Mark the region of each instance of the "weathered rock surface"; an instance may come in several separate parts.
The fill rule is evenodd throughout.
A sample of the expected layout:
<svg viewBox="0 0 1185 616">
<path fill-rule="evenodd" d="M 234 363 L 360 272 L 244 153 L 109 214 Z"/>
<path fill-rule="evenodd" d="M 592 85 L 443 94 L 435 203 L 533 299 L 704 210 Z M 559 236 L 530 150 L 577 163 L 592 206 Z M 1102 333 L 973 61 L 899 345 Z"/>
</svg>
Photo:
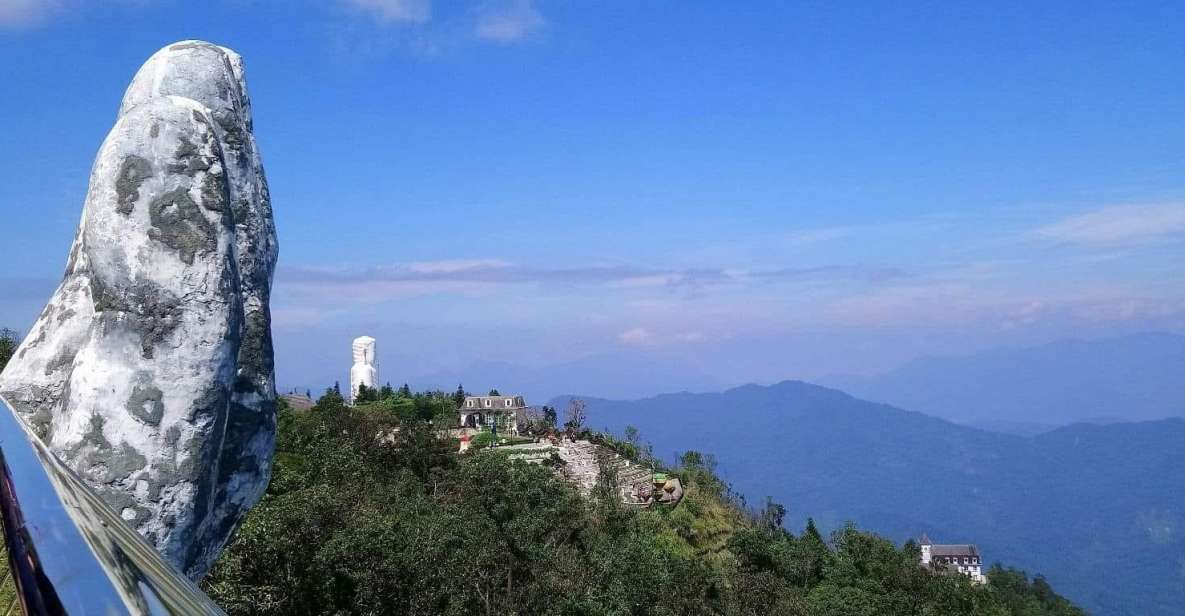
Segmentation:
<svg viewBox="0 0 1185 616">
<path fill-rule="evenodd" d="M 255 141 L 241 58 L 230 50 L 199 41 L 185 41 L 161 49 L 142 67 L 127 90 L 116 123 L 101 148 L 93 168 L 80 226 L 71 250 L 64 279 L 0 379 L 0 391 L 58 456 L 169 559 L 195 580 L 205 574 L 247 510 L 259 500 L 267 484 L 275 438 L 275 394 L 269 306 L 270 288 L 278 250 L 267 185 Z"/>
</svg>

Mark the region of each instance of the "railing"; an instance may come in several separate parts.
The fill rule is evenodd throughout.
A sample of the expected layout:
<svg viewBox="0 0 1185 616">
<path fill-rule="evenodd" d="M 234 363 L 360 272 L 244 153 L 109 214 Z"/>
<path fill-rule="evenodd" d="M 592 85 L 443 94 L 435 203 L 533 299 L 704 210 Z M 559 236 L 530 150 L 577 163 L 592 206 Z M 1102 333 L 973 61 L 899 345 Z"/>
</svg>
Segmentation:
<svg viewBox="0 0 1185 616">
<path fill-rule="evenodd" d="M 143 614 L 222 614 L 221 610 L 193 583 L 168 563 L 69 469 L 65 467 L 31 431 L 0 396 L 0 507 L 10 568 L 9 577 L 15 584 L 16 603 L 26 615 Z M 12 605 L 1 605 L 0 610 L 11 609 Z"/>
</svg>

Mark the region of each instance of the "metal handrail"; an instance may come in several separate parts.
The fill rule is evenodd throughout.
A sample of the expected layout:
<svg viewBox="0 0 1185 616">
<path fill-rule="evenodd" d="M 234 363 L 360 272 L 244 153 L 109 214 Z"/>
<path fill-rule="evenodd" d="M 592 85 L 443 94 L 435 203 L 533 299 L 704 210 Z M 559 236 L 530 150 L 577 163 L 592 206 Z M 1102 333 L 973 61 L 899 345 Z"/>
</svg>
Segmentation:
<svg viewBox="0 0 1185 616">
<path fill-rule="evenodd" d="M 33 433 L 7 402 L 0 396 L 0 509 L 11 571 L 22 610 L 26 615 L 141 614 L 220 614 L 224 613 L 193 582 L 161 558 L 154 548 L 111 509 Z"/>
</svg>

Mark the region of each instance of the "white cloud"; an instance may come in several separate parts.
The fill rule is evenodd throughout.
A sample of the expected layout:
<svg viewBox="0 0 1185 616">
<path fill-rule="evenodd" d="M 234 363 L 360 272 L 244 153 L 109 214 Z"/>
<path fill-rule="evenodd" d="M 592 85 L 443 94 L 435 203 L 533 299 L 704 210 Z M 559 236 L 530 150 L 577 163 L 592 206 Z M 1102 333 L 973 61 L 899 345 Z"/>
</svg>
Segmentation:
<svg viewBox="0 0 1185 616">
<path fill-rule="evenodd" d="M 1039 238 L 1065 243 L 1097 245 L 1127 245 L 1159 241 L 1171 236 L 1185 234 L 1185 204 L 1172 204 L 1144 205 L 1123 205 L 1106 207 L 1065 219 L 1039 229 L 1035 233 Z"/>
<path fill-rule="evenodd" d="M 640 327 L 636 327 L 625 331 L 618 335 L 617 339 L 621 344 L 629 346 L 646 346 L 654 343 L 655 339 L 655 335 L 645 328 Z"/>
<path fill-rule="evenodd" d="M 483 11 L 478 20 L 475 30 L 475 35 L 479 38 L 496 42 L 507 43 L 518 41 L 524 38 L 540 28 L 545 24 L 544 18 L 534 7 L 531 0 L 515 0 Z"/>
<path fill-rule="evenodd" d="M 683 273 L 677 272 L 663 273 L 630 277 L 622 279 L 618 284 L 622 287 L 629 288 L 668 287 L 677 285 L 685 281 L 686 277 Z"/>
<path fill-rule="evenodd" d="M 427 22 L 431 17 L 431 0 L 344 0 L 345 4 L 371 15 L 383 23 L 407 22 L 416 23 Z"/>
<path fill-rule="evenodd" d="M 408 272 L 428 274 L 453 274 L 476 270 L 485 270 L 506 268 L 511 266 L 509 262 L 493 259 L 452 259 L 450 260 L 425 261 L 410 263 L 405 267 Z"/>
<path fill-rule="evenodd" d="M 56 0 L 0 0 L 0 27 L 13 28 L 25 27 L 39 23 L 60 6 L 60 2 Z"/>
<path fill-rule="evenodd" d="M 702 331 L 689 331 L 666 335 L 660 335 L 644 327 L 635 327 L 620 333 L 617 337 L 618 343 L 625 346 L 640 347 L 653 347 L 662 345 L 683 344 L 693 344 L 705 342 L 709 339 Z"/>
<path fill-rule="evenodd" d="M 445 288 L 471 288 L 497 285 L 548 284 L 572 286 L 610 287 L 628 291 L 657 288 L 683 291 L 698 290 L 743 284 L 747 285 L 845 283 L 851 282 L 875 285 L 907 277 L 907 273 L 891 268 L 856 266 L 827 266 L 765 270 L 739 270 L 709 267 L 676 269 L 626 265 L 579 265 L 564 267 L 521 265 L 496 259 L 474 259 L 400 263 L 360 268 L 338 267 L 285 267 L 279 271 L 279 280 L 284 284 L 329 292 L 345 288 L 397 289 L 400 295 L 410 289 L 421 288 L 428 292 L 437 292 Z"/>
</svg>

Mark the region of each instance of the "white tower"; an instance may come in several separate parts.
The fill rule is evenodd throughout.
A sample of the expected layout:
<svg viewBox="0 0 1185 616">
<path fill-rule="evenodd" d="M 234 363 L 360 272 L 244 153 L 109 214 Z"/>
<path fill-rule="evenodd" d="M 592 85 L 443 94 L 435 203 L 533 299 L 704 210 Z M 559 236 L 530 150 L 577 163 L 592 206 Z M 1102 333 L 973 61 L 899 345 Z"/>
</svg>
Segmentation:
<svg viewBox="0 0 1185 616">
<path fill-rule="evenodd" d="M 919 542 L 921 550 L 921 563 L 924 565 L 929 565 L 932 559 L 932 543 L 928 537 L 927 534 L 923 533 Z"/>
<path fill-rule="evenodd" d="M 367 336 L 363 336 L 354 340 L 352 344 L 353 365 L 350 370 L 350 396 L 351 400 L 356 397 L 360 385 L 365 385 L 369 388 L 374 388 L 377 381 L 377 370 L 375 366 L 375 358 L 376 342 L 374 338 Z"/>
</svg>

